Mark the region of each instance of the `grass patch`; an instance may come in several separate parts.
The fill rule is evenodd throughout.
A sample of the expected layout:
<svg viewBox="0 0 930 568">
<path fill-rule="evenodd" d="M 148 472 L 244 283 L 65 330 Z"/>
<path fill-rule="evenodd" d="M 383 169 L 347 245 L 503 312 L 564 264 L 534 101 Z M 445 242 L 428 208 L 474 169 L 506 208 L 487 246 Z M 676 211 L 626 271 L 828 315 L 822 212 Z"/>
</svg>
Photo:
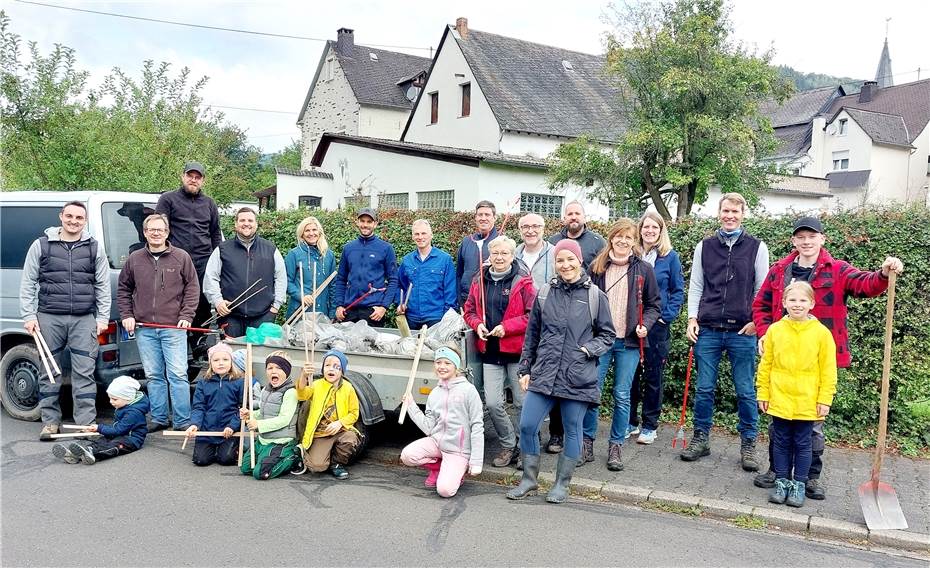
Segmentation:
<svg viewBox="0 0 930 568">
<path fill-rule="evenodd" d="M 642 503 L 642 507 L 649 509 L 686 516 L 694 517 L 698 517 L 702 515 L 702 511 L 701 507 L 697 505 L 691 506 L 685 506 L 659 501 L 647 501 Z"/>
<path fill-rule="evenodd" d="M 767 522 L 765 519 L 749 515 L 741 514 L 731 520 L 734 525 L 740 528 L 751 530 L 761 530 L 767 527 Z"/>
</svg>

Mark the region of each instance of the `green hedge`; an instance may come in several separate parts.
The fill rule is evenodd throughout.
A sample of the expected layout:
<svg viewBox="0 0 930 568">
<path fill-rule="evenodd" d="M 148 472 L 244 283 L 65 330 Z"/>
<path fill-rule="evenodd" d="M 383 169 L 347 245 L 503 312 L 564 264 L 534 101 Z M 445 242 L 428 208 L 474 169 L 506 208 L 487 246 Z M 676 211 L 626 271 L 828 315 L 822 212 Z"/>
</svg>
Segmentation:
<svg viewBox="0 0 930 568">
<path fill-rule="evenodd" d="M 887 254 L 900 257 L 905 265 L 904 275 L 898 279 L 894 323 L 890 417 L 891 440 L 902 452 L 909 455 L 930 455 L 930 424 L 927 401 L 930 396 L 930 212 L 924 207 L 839 213 L 822 218 L 831 254 L 863 269 L 877 269 Z M 885 295 L 872 299 L 851 299 L 849 303 L 849 338 L 853 364 L 841 372 L 838 390 L 825 430 L 830 440 L 863 446 L 874 445 L 877 428 L 886 299 Z M 454 255 L 461 238 L 473 229 L 472 214 L 443 211 L 384 210 L 377 234 L 394 245 L 399 258 L 415 248 L 410 233 L 411 222 L 420 217 L 429 219 L 434 229 L 434 245 Z M 260 235 L 271 239 L 285 255 L 295 244 L 295 227 L 302 218 L 311 213 L 320 219 L 337 259 L 343 245 L 357 236 L 351 211 L 301 210 L 263 212 L 259 219 Z M 684 332 L 686 320 L 684 313 L 672 325 L 672 345 L 666 375 L 664 419 L 677 421 L 680 410 L 688 348 Z M 773 262 L 789 253 L 792 217 L 753 217 L 745 222 L 747 229 L 768 244 Z M 717 227 L 715 219 L 687 218 L 671 227 L 672 242 L 682 257 L 686 280 L 689 275 L 693 246 Z M 715 423 L 732 429 L 736 423 L 736 398 L 725 362 L 718 391 Z M 507 234 L 519 241 L 515 216 L 507 220 Z M 560 229 L 558 219 L 547 219 L 547 235 Z M 591 227 L 605 234 L 607 225 L 592 222 Z M 610 389 L 605 389 L 605 408 L 609 413 Z M 224 219 L 224 229 L 230 234 L 231 219 Z M 767 427 L 764 418 L 759 431 Z"/>
</svg>

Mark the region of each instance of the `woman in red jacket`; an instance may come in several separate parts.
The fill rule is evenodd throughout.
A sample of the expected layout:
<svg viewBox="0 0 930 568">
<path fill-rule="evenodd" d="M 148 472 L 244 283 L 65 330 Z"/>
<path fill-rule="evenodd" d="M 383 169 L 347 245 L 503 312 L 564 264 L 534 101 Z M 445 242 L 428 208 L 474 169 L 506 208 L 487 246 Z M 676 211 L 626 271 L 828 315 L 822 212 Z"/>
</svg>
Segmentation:
<svg viewBox="0 0 930 568">
<path fill-rule="evenodd" d="M 489 245 L 490 266 L 481 267 L 472 282 L 464 310 L 465 321 L 478 335 L 477 346 L 482 358 L 485 400 L 491 419 L 500 440 L 501 450 L 491 463 L 496 467 L 506 467 L 515 461 L 519 455 L 515 427 L 504 408 L 504 387 L 509 384 L 518 411 L 522 406 L 523 392 L 519 385 L 517 369 L 524 341 L 524 335 L 536 293 L 531 276 L 522 263 L 514 261 L 515 241 L 502 235 L 491 241 Z"/>
</svg>

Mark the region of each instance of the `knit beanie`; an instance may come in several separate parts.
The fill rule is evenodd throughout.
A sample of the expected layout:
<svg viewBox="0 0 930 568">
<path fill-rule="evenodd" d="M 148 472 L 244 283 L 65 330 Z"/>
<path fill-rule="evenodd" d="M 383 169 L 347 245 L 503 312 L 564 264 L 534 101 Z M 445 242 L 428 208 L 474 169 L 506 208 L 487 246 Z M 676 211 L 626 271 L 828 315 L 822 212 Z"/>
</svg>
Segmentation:
<svg viewBox="0 0 930 568">
<path fill-rule="evenodd" d="M 325 362 L 328 357 L 336 357 L 340 362 L 342 373 L 345 374 L 348 369 L 348 361 L 346 355 L 340 351 L 336 350 L 330 350 L 325 353 L 322 359 L 324 367 L 325 366 Z M 321 374 L 323 372 L 321 367 Z"/>
<path fill-rule="evenodd" d="M 564 238 L 556 243 L 553 256 L 556 258 L 561 250 L 567 250 L 576 256 L 579 262 L 583 262 L 583 255 L 579 244 L 575 240 L 568 238 Z"/>
<path fill-rule="evenodd" d="M 290 362 L 285 358 L 279 355 L 274 355 L 274 354 L 267 357 L 265 362 L 266 368 L 267 365 L 272 363 L 276 365 L 283 370 L 286 376 L 290 376 L 292 370 L 292 366 Z"/>
<path fill-rule="evenodd" d="M 240 373 L 245 373 L 246 361 L 246 349 L 238 349 L 232 353 L 232 361 L 234 366 L 238 371 Z"/>
<path fill-rule="evenodd" d="M 112 397 L 132 401 L 135 397 L 141 387 L 140 383 L 133 378 L 125 375 L 122 375 L 115 378 L 110 384 L 107 389 L 107 394 Z"/>
<path fill-rule="evenodd" d="M 208 349 L 208 360 L 212 360 L 213 355 L 219 353 L 228 353 L 232 359 L 233 351 L 231 346 L 223 342 L 220 342 Z"/>
</svg>

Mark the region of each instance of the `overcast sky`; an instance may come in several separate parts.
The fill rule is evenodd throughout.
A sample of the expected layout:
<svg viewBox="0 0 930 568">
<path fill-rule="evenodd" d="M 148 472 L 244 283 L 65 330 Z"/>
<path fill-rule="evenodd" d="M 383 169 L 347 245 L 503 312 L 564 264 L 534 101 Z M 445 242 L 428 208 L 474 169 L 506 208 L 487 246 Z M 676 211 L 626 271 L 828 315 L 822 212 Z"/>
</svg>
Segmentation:
<svg viewBox="0 0 930 568">
<path fill-rule="evenodd" d="M 574 0 L 570 2 L 478 0 L 466 2 L 345 0 L 325 2 L 275 0 L 228 2 L 200 2 L 159 0 L 122 2 L 38 0 L 44 4 L 213 26 L 318 38 L 317 41 L 269 37 L 156 23 L 47 7 L 11 0 L 1 3 L 12 21 L 12 30 L 26 40 L 36 40 L 44 54 L 57 42 L 76 49 L 79 67 L 90 71 L 96 83 L 115 65 L 137 77 L 144 59 L 171 62 L 175 71 L 187 65 L 194 77 L 209 76 L 203 99 L 210 105 L 279 111 L 267 112 L 221 109 L 229 119 L 247 131 L 250 142 L 272 153 L 300 136 L 295 123 L 326 39 L 335 39 L 336 28 L 354 28 L 356 44 L 379 46 L 406 46 L 396 50 L 427 56 L 440 39 L 444 25 L 454 23 L 456 17 L 465 16 L 475 29 L 590 53 L 601 53 L 604 33 L 610 30 L 603 17 L 609 3 L 602 0 Z M 930 2 L 923 0 L 871 2 L 828 0 L 790 0 L 770 1 L 738 0 L 733 3 L 732 21 L 738 38 L 761 49 L 776 48 L 775 62 L 804 71 L 867 79 L 874 77 L 885 34 L 885 18 L 890 18 L 889 43 L 896 83 L 909 82 L 930 76 L 930 52 L 927 41 L 927 24 L 930 20 Z"/>
</svg>

